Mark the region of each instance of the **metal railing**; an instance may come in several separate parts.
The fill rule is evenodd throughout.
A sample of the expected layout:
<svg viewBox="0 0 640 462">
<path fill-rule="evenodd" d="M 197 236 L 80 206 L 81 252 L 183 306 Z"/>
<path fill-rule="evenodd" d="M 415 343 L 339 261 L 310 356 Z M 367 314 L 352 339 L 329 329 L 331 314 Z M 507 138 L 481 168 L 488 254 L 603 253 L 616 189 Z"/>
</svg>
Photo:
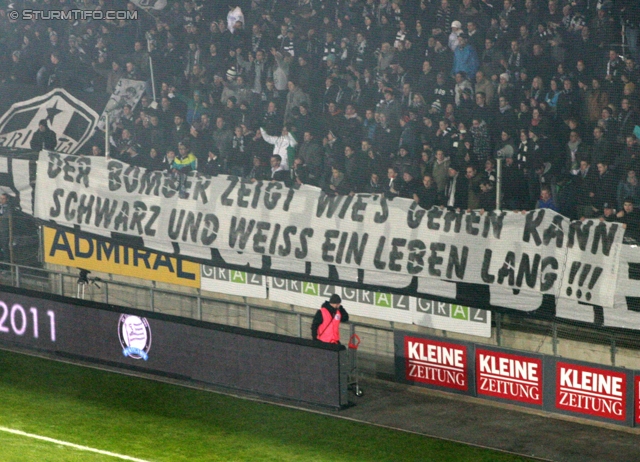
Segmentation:
<svg viewBox="0 0 640 462">
<path fill-rule="evenodd" d="M 109 279 L 88 278 L 81 290 L 78 274 L 43 268 L 35 268 L 16 265 L 10 265 L 10 270 L 0 275 L 0 282 L 5 285 L 104 303 L 173 315 L 209 322 L 304 338 L 311 338 L 311 325 L 315 310 L 310 310 L 290 305 L 286 308 L 259 305 L 252 303 L 245 297 L 238 301 L 202 294 L 200 290 L 192 294 L 159 287 L 154 283 L 143 285 Z M 384 376 L 393 375 L 393 328 L 366 322 L 355 321 L 341 327 L 342 338 L 348 339 L 350 335 L 356 332 L 364 339 L 368 339 L 359 351 L 361 355 L 360 368 L 367 375 Z"/>
<path fill-rule="evenodd" d="M 394 345 L 393 338 L 395 329 L 406 330 L 453 339 L 462 339 L 530 352 L 543 353 L 597 363 L 640 369 L 640 336 L 633 332 L 624 333 L 617 330 L 605 330 L 576 325 L 570 322 L 536 320 L 522 316 L 492 313 L 492 334 L 490 338 L 473 337 L 430 328 L 357 317 L 342 327 L 342 338 L 346 339 L 355 332 L 363 339 L 358 352 L 360 374 L 391 379 L 394 375 Z M 109 279 L 88 278 L 84 288 L 83 299 L 199 320 L 310 339 L 311 323 L 316 310 L 290 305 L 265 306 L 259 299 L 239 298 L 235 300 L 228 296 L 217 297 L 196 289 L 190 293 L 159 287 L 154 283 L 147 285 Z M 10 271 L 0 275 L 1 282 L 12 286 L 72 297 L 80 296 L 78 274 L 50 269 L 10 265 Z"/>
</svg>

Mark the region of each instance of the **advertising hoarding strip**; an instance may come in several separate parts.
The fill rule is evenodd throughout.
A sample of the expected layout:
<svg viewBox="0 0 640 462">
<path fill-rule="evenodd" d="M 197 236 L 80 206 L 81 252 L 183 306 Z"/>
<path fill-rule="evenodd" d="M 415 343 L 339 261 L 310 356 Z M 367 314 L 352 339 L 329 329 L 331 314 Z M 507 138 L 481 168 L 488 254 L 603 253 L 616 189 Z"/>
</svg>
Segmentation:
<svg viewBox="0 0 640 462">
<path fill-rule="evenodd" d="M 396 367 L 396 379 L 401 382 L 449 391 L 474 395 L 483 398 L 570 415 L 621 425 L 631 425 L 640 423 L 640 371 L 633 373 L 627 369 L 602 366 L 545 355 L 509 350 L 504 348 L 447 340 L 395 330 L 394 336 Z M 460 386 L 463 382 L 456 382 L 455 376 L 474 381 L 471 387 Z"/>
</svg>

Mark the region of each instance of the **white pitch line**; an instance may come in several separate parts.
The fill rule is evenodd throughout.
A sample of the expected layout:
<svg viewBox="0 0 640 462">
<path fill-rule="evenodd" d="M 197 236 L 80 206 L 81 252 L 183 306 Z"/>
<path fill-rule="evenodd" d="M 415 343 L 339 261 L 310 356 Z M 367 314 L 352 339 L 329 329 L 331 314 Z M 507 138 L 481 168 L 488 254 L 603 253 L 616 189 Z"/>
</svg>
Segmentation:
<svg viewBox="0 0 640 462">
<path fill-rule="evenodd" d="M 79 450 L 91 452 L 116 458 L 134 462 L 148 462 L 148 461 L 141 459 L 102 450 L 80 445 L 47 437 L 29 433 L 5 427 L 0 426 L 0 431 L 36 439 L 69 447 Z"/>
</svg>

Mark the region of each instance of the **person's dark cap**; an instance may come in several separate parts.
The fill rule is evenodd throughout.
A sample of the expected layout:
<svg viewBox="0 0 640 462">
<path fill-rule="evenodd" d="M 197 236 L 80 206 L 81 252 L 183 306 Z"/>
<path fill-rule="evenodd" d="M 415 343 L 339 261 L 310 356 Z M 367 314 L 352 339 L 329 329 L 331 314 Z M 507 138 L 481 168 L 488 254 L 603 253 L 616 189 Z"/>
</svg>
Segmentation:
<svg viewBox="0 0 640 462">
<path fill-rule="evenodd" d="M 462 164 L 458 161 L 456 160 L 452 160 L 450 163 L 449 168 L 455 170 L 456 172 L 460 172 L 464 168 Z"/>
<path fill-rule="evenodd" d="M 341 303 L 341 297 L 337 294 L 333 294 L 330 298 L 329 302 L 330 304 Z"/>
</svg>

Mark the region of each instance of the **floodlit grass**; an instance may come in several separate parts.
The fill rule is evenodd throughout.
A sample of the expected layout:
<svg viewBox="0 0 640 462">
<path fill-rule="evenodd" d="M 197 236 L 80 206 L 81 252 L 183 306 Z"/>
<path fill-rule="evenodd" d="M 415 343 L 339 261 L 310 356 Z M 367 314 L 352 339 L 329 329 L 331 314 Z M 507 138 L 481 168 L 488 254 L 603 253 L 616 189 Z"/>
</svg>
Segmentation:
<svg viewBox="0 0 640 462">
<path fill-rule="evenodd" d="M 92 453 L 71 448 L 56 444 L 32 439 L 0 432 L 0 456 L 2 460 L 14 462 L 32 462 L 36 461 L 59 462 L 113 462 L 117 460 L 112 457 Z"/>
<path fill-rule="evenodd" d="M 0 350 L 0 425 L 85 446 L 152 461 L 430 461 L 446 462 L 475 461 L 507 462 L 529 460 L 495 452 L 296 410 L 85 368 L 7 352 Z M 116 459 L 0 432 L 0 461 L 99 461 Z"/>
</svg>

